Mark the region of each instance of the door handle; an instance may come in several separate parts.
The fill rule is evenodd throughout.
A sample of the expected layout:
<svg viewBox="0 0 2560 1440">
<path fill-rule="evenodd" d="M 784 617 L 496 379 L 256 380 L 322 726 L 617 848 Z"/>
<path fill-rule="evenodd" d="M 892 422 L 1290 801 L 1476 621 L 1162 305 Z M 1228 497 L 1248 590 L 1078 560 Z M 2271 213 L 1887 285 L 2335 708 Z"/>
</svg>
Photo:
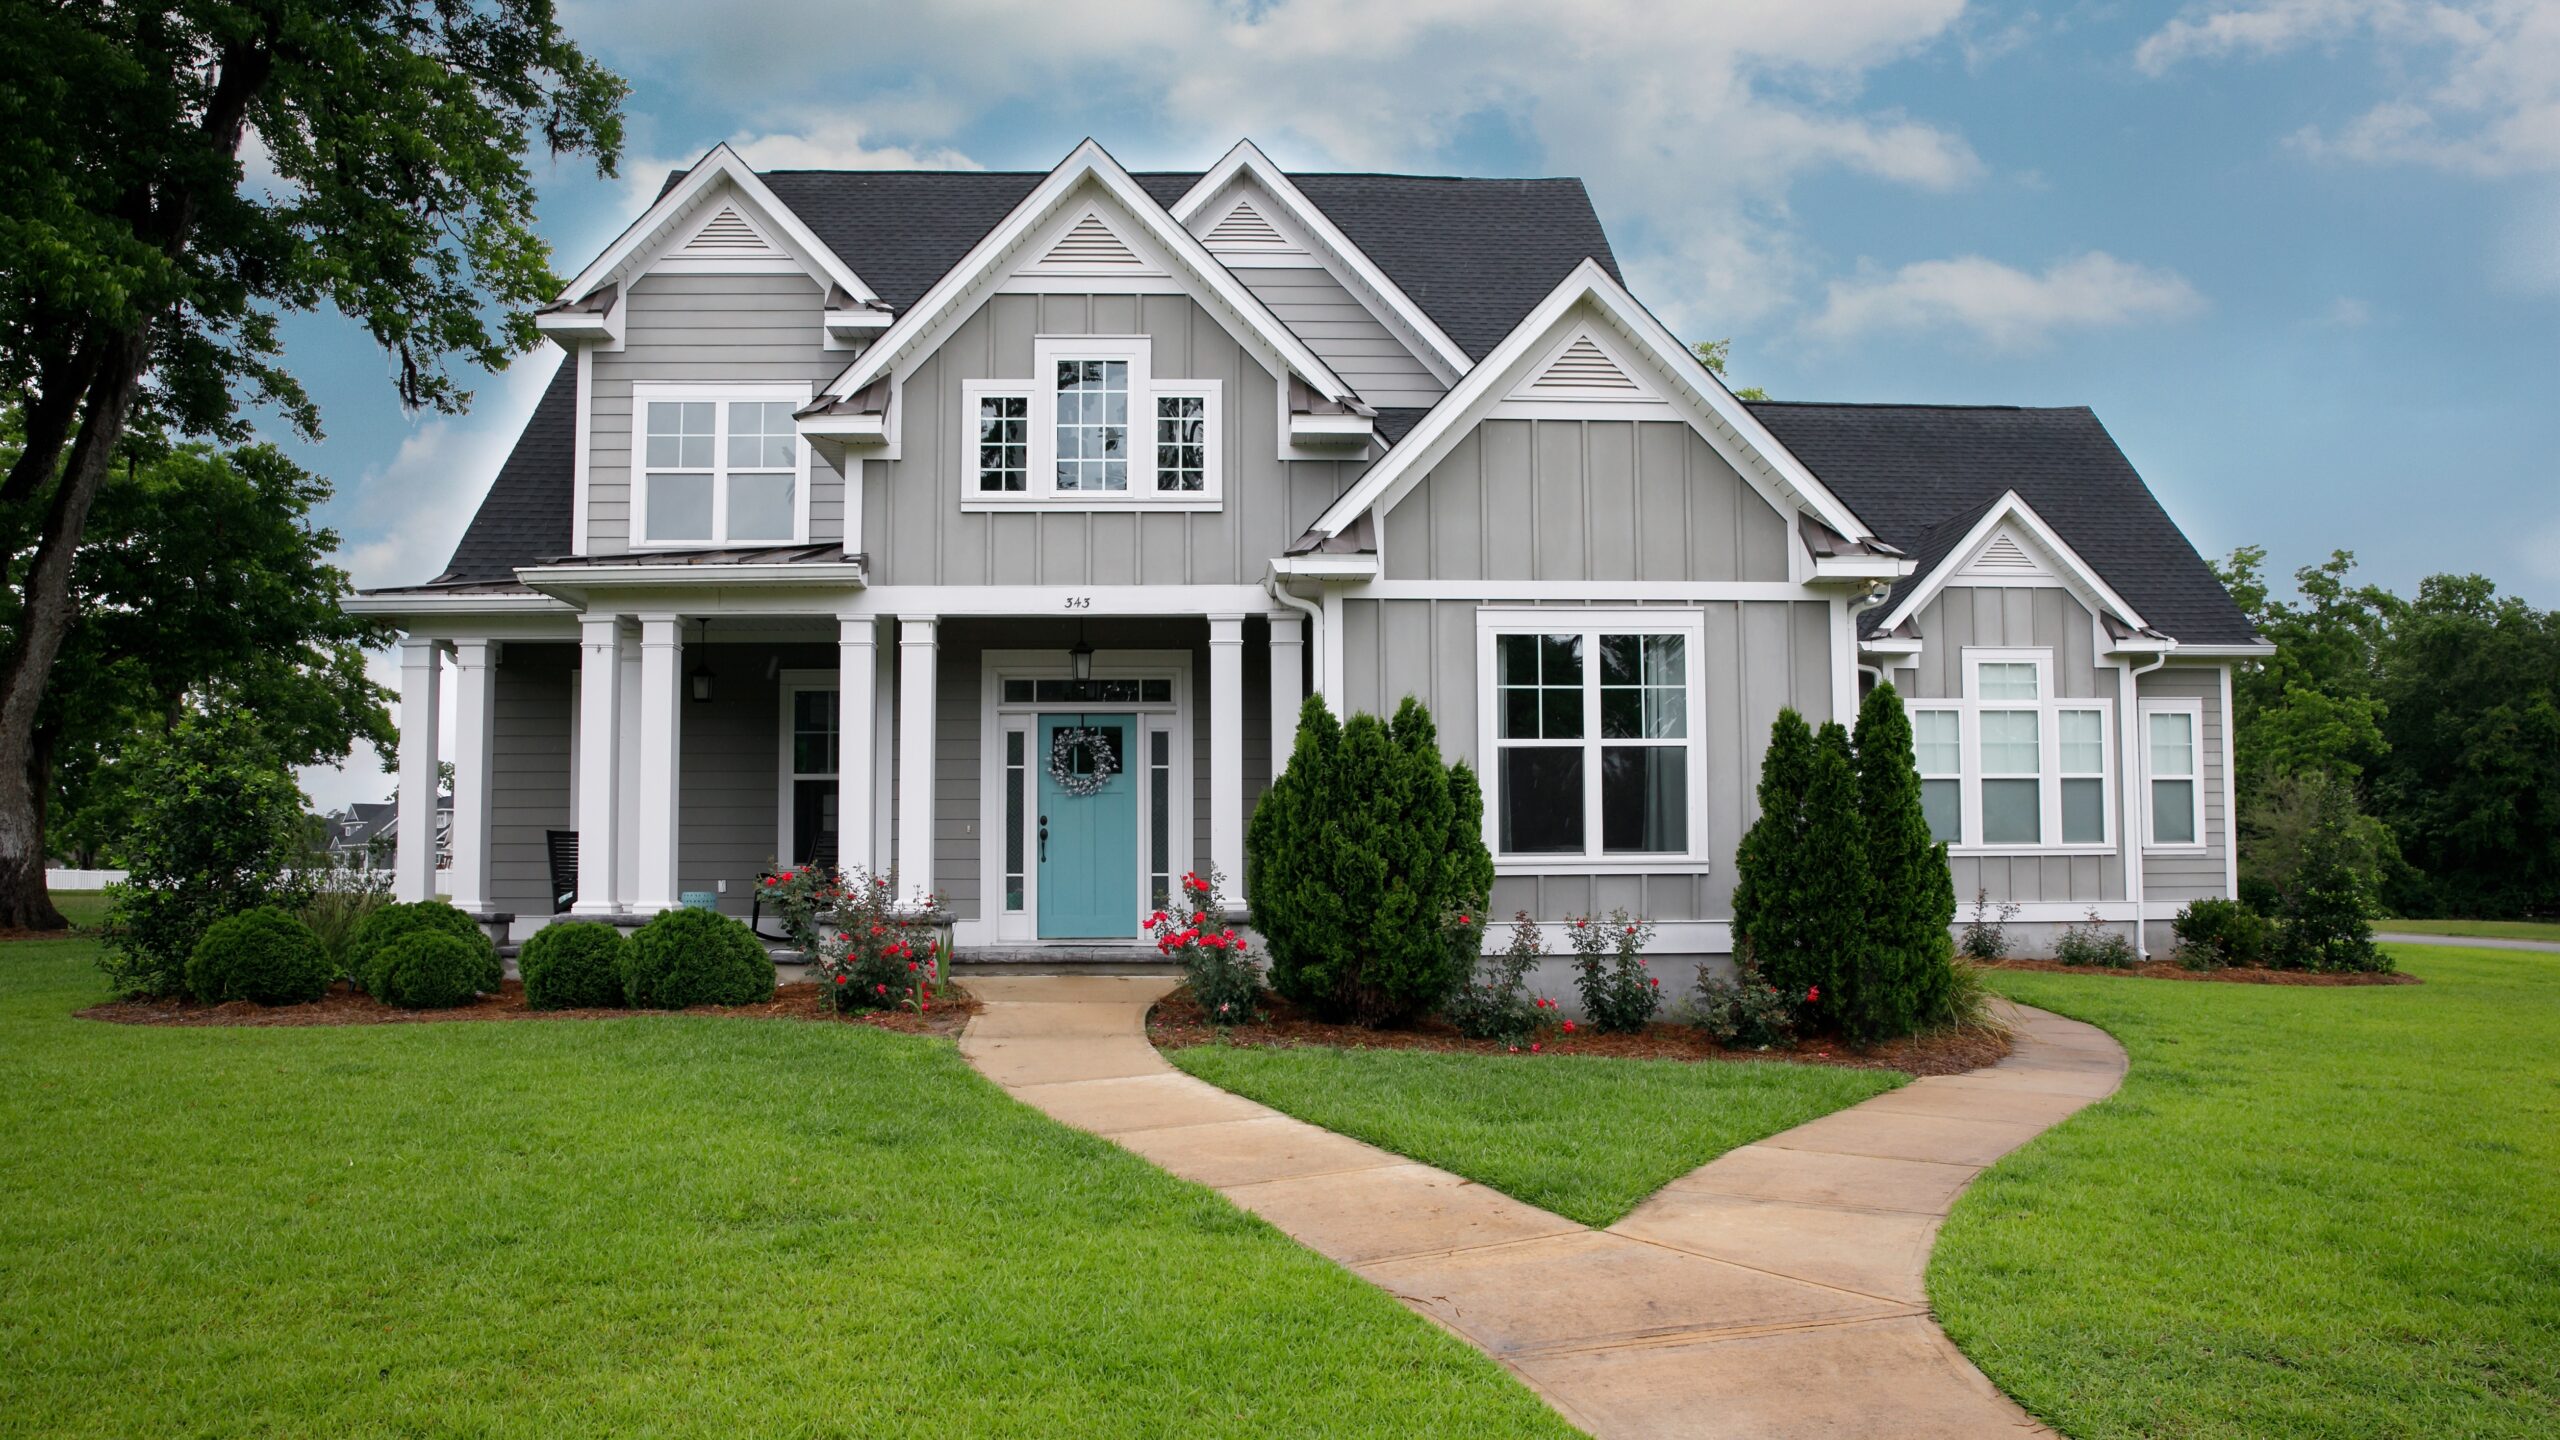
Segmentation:
<svg viewBox="0 0 2560 1440">
<path fill-rule="evenodd" d="M 1038 859 L 1045 864 L 1049 836 L 1048 827 L 1048 817 L 1044 814 L 1039 817 L 1038 837 Z"/>
</svg>

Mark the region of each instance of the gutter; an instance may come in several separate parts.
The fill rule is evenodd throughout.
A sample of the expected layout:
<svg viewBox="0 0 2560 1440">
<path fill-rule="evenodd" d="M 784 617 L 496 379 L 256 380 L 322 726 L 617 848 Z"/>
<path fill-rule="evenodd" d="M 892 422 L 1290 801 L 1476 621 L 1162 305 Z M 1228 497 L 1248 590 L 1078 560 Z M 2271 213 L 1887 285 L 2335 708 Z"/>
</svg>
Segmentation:
<svg viewBox="0 0 2560 1440">
<path fill-rule="evenodd" d="M 1298 611 L 1306 617 L 1309 635 L 1309 656 L 1314 683 L 1310 688 L 1330 704 L 1333 697 L 1324 693 L 1323 680 L 1326 675 L 1324 647 L 1326 643 L 1322 607 L 1282 589 L 1276 568 L 1266 563 L 1265 589 L 1276 602 Z"/>
<path fill-rule="evenodd" d="M 2138 959 L 2148 961 L 2146 898 L 2147 883 L 2143 868 L 2143 836 L 2132 823 L 2132 805 L 2126 805 L 2128 880 L 2128 898 L 2132 906 L 2135 931 L 2134 941 Z M 2123 763 L 2127 781 L 2127 800 L 2133 799 L 2134 787 L 2131 781 L 2139 740 L 2138 679 L 2163 667 L 2170 656 L 2166 649 L 2145 665 L 2126 664 L 2126 691 L 2119 714 L 2124 730 Z M 2234 822 L 2226 818 L 2226 844 L 2235 843 Z M 2148 822 L 2147 778 L 2142 793 L 2142 815 Z"/>
</svg>

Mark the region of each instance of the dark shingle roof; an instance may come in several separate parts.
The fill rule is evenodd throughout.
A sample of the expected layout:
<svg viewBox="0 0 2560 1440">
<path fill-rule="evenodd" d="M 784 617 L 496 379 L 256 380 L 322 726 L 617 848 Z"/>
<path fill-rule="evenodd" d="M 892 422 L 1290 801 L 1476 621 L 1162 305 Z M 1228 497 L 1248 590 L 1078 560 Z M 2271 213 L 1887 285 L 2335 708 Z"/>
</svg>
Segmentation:
<svg viewBox="0 0 2560 1440">
<path fill-rule="evenodd" d="M 1909 552 L 1922 568 L 1902 586 L 1913 587 L 1928 575 L 2002 494 L 2012 489 L 2152 627 L 2189 644 L 2247 643 L 2259 637 L 2090 409 L 1770 402 L 1749 403 L 1761 422 L 1885 540 Z"/>
<path fill-rule="evenodd" d="M 1579 179 L 1485 179 L 1372 174 L 1303 174 L 1290 180 L 1473 358 L 1480 358 L 1586 256 L 1619 274 L 1607 238 Z M 860 171 L 760 171 L 769 188 L 841 259 L 898 311 L 911 306 L 1046 177 L 1044 172 Z M 1197 183 L 1198 173 L 1146 172 L 1132 178 L 1167 207 Z"/>
<path fill-rule="evenodd" d="M 445 572 L 430 584 L 447 585 L 515 581 L 514 568 L 572 549 L 576 384 L 576 363 L 564 358 L 462 537 Z"/>
</svg>

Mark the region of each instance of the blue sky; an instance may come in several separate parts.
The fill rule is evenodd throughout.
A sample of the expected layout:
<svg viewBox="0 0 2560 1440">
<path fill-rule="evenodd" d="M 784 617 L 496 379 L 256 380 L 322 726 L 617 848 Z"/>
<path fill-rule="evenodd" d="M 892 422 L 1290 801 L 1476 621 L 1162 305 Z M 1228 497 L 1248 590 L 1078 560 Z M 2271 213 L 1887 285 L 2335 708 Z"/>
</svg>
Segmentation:
<svg viewBox="0 0 2560 1440">
<path fill-rule="evenodd" d="M 2279 573 L 2352 548 L 2368 578 L 2407 592 L 2427 573 L 2478 570 L 2542 605 L 2560 605 L 2560 0 L 2263 0 L 2159 6 L 1966 4 L 1959 0 L 1772 0 L 1679 7 L 1482 0 L 1047 3 L 948 0 L 929 6 L 728 0 L 712 28 L 692 0 L 563 1 L 571 32 L 633 84 L 622 179 L 542 162 L 542 228 L 567 274 L 633 217 L 660 176 L 725 138 L 759 164 L 1045 169 L 1089 133 L 1132 168 L 1200 167 L 1247 134 L 1289 167 L 1584 177 L 1635 290 L 1685 336 L 1733 338 L 1733 379 L 1787 398 L 2091 405 L 2202 551 L 2263 543 Z M 323 406 L 328 439 L 293 448 L 340 489 L 329 511 L 360 585 L 417 582 L 437 572 L 556 358 L 545 350 L 484 381 L 467 417 L 404 416 L 365 338 L 332 316 L 290 323 L 289 355 Z M 362 756 L 343 774 L 305 777 L 323 804 L 378 793 L 389 781 Z"/>
</svg>

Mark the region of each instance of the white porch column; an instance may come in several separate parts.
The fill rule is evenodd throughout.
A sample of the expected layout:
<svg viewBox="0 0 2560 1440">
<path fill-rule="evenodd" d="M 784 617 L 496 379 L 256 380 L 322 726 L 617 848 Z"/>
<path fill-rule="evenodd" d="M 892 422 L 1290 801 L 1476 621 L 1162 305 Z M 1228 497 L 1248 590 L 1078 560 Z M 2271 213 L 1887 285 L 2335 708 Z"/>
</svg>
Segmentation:
<svg viewBox="0 0 2560 1440">
<path fill-rule="evenodd" d="M 678 617 L 669 613 L 641 614 L 637 784 L 635 796 L 637 859 L 633 909 L 646 916 L 678 905 L 678 800 L 681 710 L 681 643 Z"/>
<path fill-rule="evenodd" d="M 637 902 L 640 855 L 637 796 L 641 787 L 641 650 L 626 633 L 619 649 L 617 714 L 619 719 L 617 764 L 614 772 L 617 792 L 614 901 L 619 911 L 632 912 Z"/>
<path fill-rule="evenodd" d="M 875 709 L 877 621 L 867 616 L 840 618 L 839 645 L 838 865 L 844 870 L 877 870 L 873 841 Z"/>
<path fill-rule="evenodd" d="M 574 916 L 595 917 L 615 915 L 619 819 L 620 683 L 622 640 L 618 615 L 589 613 L 581 621 L 582 680 L 579 687 L 578 864 L 577 899 L 571 911 Z"/>
<path fill-rule="evenodd" d="M 937 623 L 934 617 L 899 617 L 899 707 L 896 886 L 903 895 L 934 888 L 933 842 L 935 802 Z"/>
<path fill-rule="evenodd" d="M 1270 695 L 1271 753 L 1270 767 L 1274 780 L 1286 766 L 1294 748 L 1295 733 L 1304 698 L 1304 617 L 1296 615 L 1270 617 L 1269 691 Z"/>
<path fill-rule="evenodd" d="M 1224 893 L 1229 900 L 1242 898 L 1244 861 L 1243 759 L 1241 745 L 1245 726 L 1242 663 L 1242 617 L 1238 615 L 1209 616 L 1210 804 L 1210 863 L 1223 877 Z"/>
<path fill-rule="evenodd" d="M 467 913 L 485 913 L 491 909 L 490 864 L 493 729 L 494 708 L 492 663 L 497 646 L 489 640 L 456 641 L 456 674 L 455 797 L 451 847 L 453 880 L 451 902 Z"/>
<path fill-rule="evenodd" d="M 421 901 L 435 896 L 439 750 L 441 641 L 412 635 L 401 640 L 401 697 L 395 898 L 403 903 Z"/>
</svg>

